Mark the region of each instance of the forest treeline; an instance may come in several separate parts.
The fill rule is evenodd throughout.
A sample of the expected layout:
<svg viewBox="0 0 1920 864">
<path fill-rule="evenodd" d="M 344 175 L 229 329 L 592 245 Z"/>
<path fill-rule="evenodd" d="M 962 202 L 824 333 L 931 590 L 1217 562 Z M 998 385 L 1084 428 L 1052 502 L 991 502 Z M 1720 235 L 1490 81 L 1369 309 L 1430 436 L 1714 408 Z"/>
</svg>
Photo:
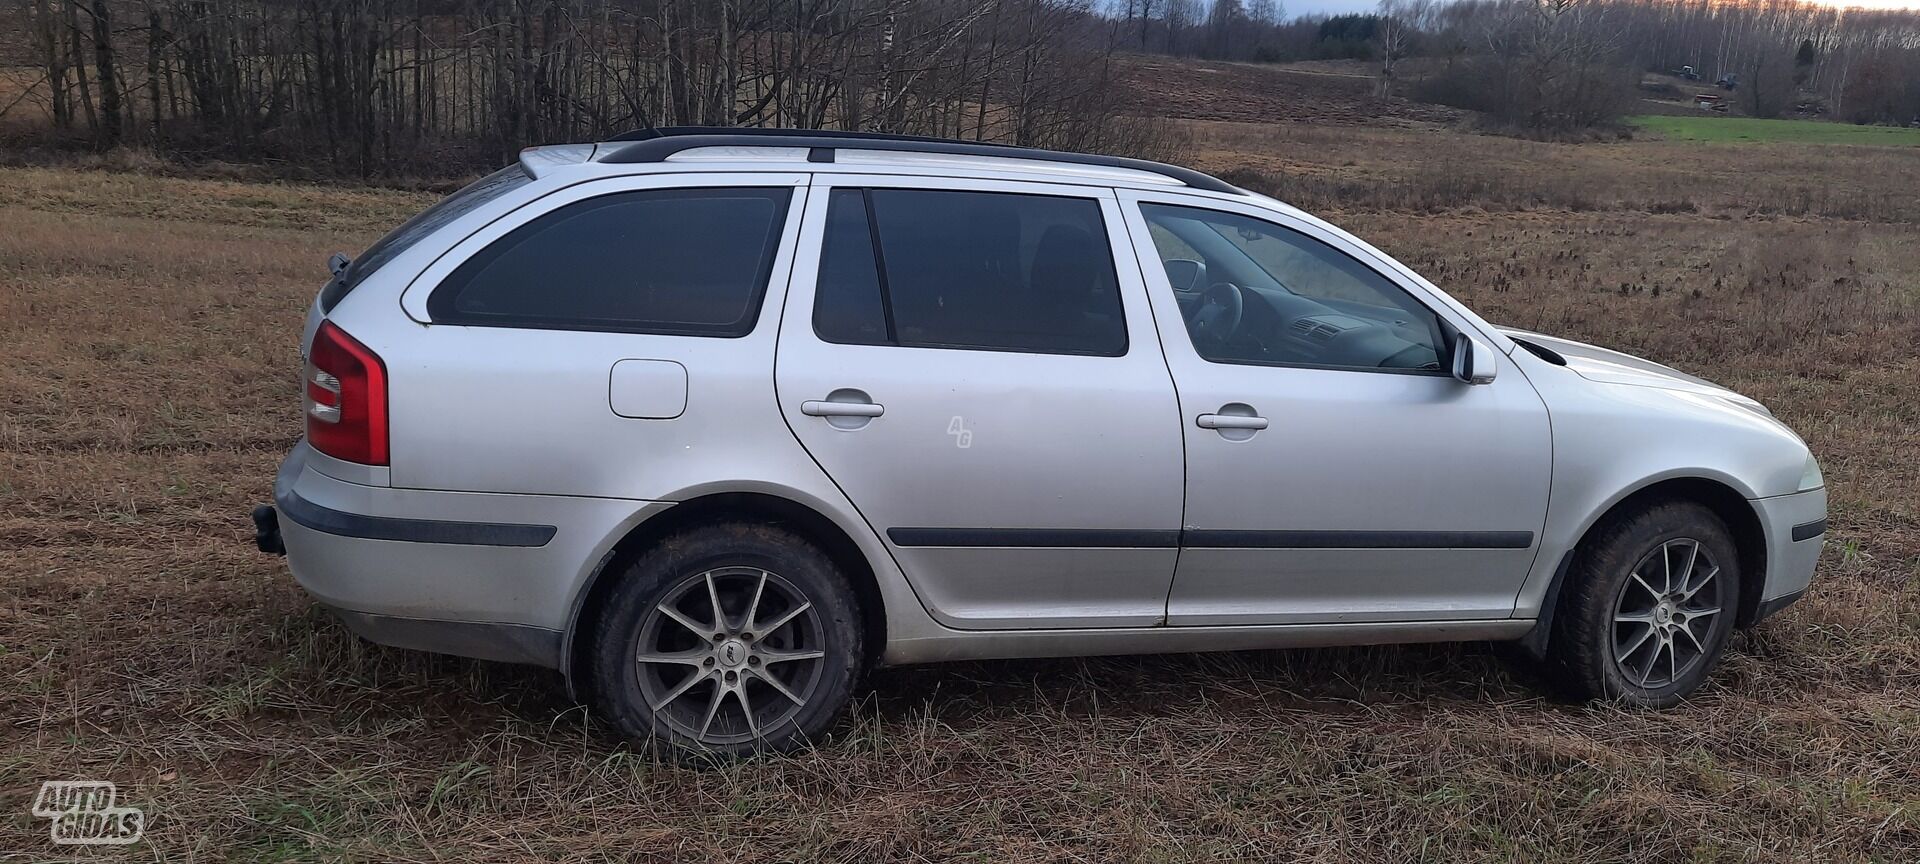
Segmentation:
<svg viewBox="0 0 1920 864">
<path fill-rule="evenodd" d="M 21 7 L 36 58 L 14 102 L 42 107 L 50 133 L 105 149 L 132 140 L 166 151 L 307 162 L 361 175 L 430 174 L 494 164 L 528 144 L 590 140 L 649 126 L 692 125 L 862 129 L 1152 156 L 1167 155 L 1174 138 L 1168 125 L 1122 113 L 1117 30 L 1086 3 L 1049 0 L 217 0 L 0 0 Z"/>
<path fill-rule="evenodd" d="M 1862 122 L 1908 122 L 1920 114 L 1920 12 L 1844 10 L 1800 0 L 1387 0 L 1365 15 L 1287 17 L 1278 0 L 0 0 L 0 136 L 15 143 L 108 148 L 132 144 L 164 154 L 264 161 L 361 176 L 440 176 L 495 164 L 528 144 L 594 139 L 649 125 L 746 125 L 875 130 L 1150 156 L 1174 155 L 1179 131 L 1126 100 L 1127 52 L 1257 61 L 1350 57 L 1374 64 L 1380 96 L 1413 96 L 1470 108 L 1515 127 L 1547 132 L 1607 125 L 1632 104 L 1641 72 L 1692 70 L 1705 88 L 1730 75 L 1739 78 L 1731 97 L 1744 113 L 1769 116 L 1801 110 Z"/>
<path fill-rule="evenodd" d="M 1581 127 L 1616 118 L 1631 104 L 1642 72 L 1696 75 L 1704 92 L 1726 79 L 1735 84 L 1726 97 L 1744 114 L 1770 117 L 1798 111 L 1861 123 L 1911 123 L 1920 117 L 1920 10 L 1872 10 L 1792 0 L 1384 0 L 1370 13 L 1285 19 L 1274 0 L 1111 0 L 1111 13 L 1129 32 L 1137 50 L 1214 59 L 1269 61 L 1356 59 L 1375 63 L 1383 93 L 1395 90 L 1402 60 L 1428 58 L 1420 67 L 1424 86 L 1404 88 L 1411 95 L 1474 109 L 1534 128 Z"/>
</svg>

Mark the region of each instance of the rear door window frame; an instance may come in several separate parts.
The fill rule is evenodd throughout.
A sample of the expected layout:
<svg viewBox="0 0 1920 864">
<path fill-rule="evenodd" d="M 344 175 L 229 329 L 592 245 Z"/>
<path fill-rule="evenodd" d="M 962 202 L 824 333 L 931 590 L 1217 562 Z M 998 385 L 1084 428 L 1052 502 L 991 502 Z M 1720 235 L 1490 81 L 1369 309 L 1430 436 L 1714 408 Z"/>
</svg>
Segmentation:
<svg viewBox="0 0 1920 864">
<path fill-rule="evenodd" d="M 835 344 L 943 350 L 978 351 L 1097 357 L 1125 357 L 1131 350 L 1133 341 L 1119 269 L 1125 262 L 1126 246 L 1116 246 L 1111 237 L 1112 228 L 1101 201 L 1112 201 L 1110 188 L 1062 187 L 1058 193 L 1027 188 L 1008 190 L 985 183 L 973 185 L 930 185 L 872 182 L 876 179 L 825 175 L 816 185 L 828 198 L 825 212 L 830 220 L 834 199 L 841 192 L 859 192 L 877 281 L 879 309 L 886 331 L 882 340 L 860 341 L 838 338 L 820 331 L 821 282 L 833 226 L 829 220 L 822 228 L 819 271 L 812 274 L 816 284 L 811 308 L 806 311 L 813 334 L 822 341 Z M 1106 253 L 1119 338 L 1119 345 L 1112 351 L 1083 351 L 1061 348 L 1043 349 L 1034 347 L 909 340 L 900 338 L 882 234 L 872 197 L 874 192 L 945 193 L 1018 196 L 1084 201 L 1093 206 L 1099 230 L 1093 239 Z"/>
</svg>

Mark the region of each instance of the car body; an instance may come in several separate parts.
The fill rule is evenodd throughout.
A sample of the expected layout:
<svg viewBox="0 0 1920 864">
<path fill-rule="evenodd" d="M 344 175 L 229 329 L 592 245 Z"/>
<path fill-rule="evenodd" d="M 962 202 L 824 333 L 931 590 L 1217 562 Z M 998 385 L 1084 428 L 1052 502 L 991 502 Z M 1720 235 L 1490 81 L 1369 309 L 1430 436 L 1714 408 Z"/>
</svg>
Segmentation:
<svg viewBox="0 0 1920 864">
<path fill-rule="evenodd" d="M 1826 493 L 1806 444 L 1753 400 L 1661 365 L 1591 346 L 1492 326 L 1389 255 L 1303 211 L 1183 169 L 1119 159 L 876 136 L 669 129 L 615 142 L 540 148 L 416 218 L 338 273 L 307 313 L 309 434 L 285 460 L 261 523 L 263 548 L 283 545 L 297 581 L 363 636 L 384 644 L 552 667 L 591 692 L 597 624 L 622 591 L 618 575 L 673 539 L 718 523 L 768 524 L 820 554 L 844 586 L 860 649 L 844 670 L 930 661 L 1455 640 L 1518 640 L 1547 657 L 1594 532 L 1664 501 L 1714 524 L 1693 533 L 1693 553 L 1730 572 L 1725 619 L 1748 625 L 1804 593 L 1822 544 Z M 1670 623 L 1689 591 L 1654 602 L 1610 600 L 1662 645 L 1700 636 Z M 675 744 L 723 749 L 767 743 L 763 729 L 709 741 L 681 726 Z M 1673 686 L 1637 700 L 1659 705 L 1697 686 L 1668 647 Z M 747 646 L 718 632 L 701 662 L 728 668 Z"/>
</svg>

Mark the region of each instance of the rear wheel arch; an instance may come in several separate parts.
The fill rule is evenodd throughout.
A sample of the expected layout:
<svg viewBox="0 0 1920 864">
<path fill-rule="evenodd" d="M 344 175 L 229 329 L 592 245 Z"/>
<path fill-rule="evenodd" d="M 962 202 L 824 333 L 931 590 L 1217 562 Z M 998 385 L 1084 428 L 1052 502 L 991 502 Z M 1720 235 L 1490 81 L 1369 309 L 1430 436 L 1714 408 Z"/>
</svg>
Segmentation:
<svg viewBox="0 0 1920 864">
<path fill-rule="evenodd" d="M 718 522 L 757 523 L 786 527 L 817 546 L 840 568 L 853 588 L 861 609 L 866 661 L 870 669 L 886 647 L 886 617 L 884 603 L 873 568 L 852 537 L 828 517 L 809 506 L 787 498 L 761 492 L 720 492 L 692 498 L 674 505 L 636 524 L 604 555 L 580 591 L 564 636 L 563 670 L 571 697 L 588 699 L 590 653 L 588 637 L 618 580 L 609 576 L 620 573 L 641 554 L 680 530 Z"/>
</svg>

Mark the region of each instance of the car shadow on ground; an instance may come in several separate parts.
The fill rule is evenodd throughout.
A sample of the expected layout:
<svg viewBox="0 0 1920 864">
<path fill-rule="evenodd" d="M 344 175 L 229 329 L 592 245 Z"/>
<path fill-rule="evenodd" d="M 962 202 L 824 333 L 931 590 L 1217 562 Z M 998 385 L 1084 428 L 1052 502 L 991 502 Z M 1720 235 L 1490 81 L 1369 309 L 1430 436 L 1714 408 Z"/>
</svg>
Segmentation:
<svg viewBox="0 0 1920 864">
<path fill-rule="evenodd" d="M 1468 725 L 1509 723 L 1516 709 L 1543 718 L 1583 710 L 1554 689 L 1550 676 L 1507 644 L 1469 642 L 1209 653 L 953 662 L 873 670 L 856 690 L 848 713 L 828 734 L 837 743 L 924 736 L 951 741 L 996 740 L 1007 733 L 1060 741 L 1170 725 L 1204 734 L 1273 728 L 1419 728 L 1442 715 Z M 569 695 L 564 678 L 552 670 L 383 647 L 362 641 L 318 606 L 280 620 L 290 653 L 277 685 L 299 695 L 303 716 L 344 734 L 400 722 L 434 730 L 418 746 L 504 732 L 529 742 L 585 748 L 588 753 L 651 752 L 650 746 L 625 741 L 581 700 Z M 1729 665 L 1708 688 L 1736 692 L 1751 685 L 1748 658 L 1768 653 L 1765 634 L 1744 634 L 1729 645 Z"/>
<path fill-rule="evenodd" d="M 1534 671 L 1486 642 L 1206 653 L 954 662 L 873 670 L 855 693 L 848 723 L 901 727 L 931 722 L 958 730 L 1032 717 L 1142 719 L 1209 713 L 1226 720 L 1263 718 L 1281 710 L 1305 710 L 1333 717 L 1357 712 L 1422 713 L 1443 705 L 1462 710 L 1558 701 Z M 560 674 L 534 667 L 434 655 L 367 644 L 317 610 L 314 638 L 335 645 L 331 651 L 361 658 L 352 698 L 389 711 L 415 711 L 457 726 L 483 727 L 503 715 L 523 724 L 577 739 L 582 722 L 609 751 L 622 746 L 618 736 L 569 693 Z"/>
</svg>

